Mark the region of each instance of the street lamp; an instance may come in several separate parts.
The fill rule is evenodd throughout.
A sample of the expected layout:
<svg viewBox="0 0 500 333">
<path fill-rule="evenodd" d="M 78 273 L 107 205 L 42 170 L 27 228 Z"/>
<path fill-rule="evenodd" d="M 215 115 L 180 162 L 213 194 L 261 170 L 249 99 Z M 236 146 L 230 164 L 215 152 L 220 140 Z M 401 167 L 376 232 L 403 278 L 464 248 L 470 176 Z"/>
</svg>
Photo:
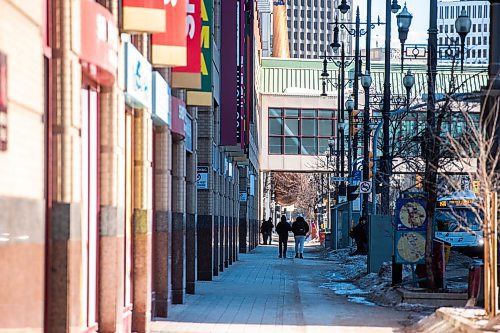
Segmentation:
<svg viewBox="0 0 500 333">
<path fill-rule="evenodd" d="M 465 39 L 471 28 L 471 20 L 467 13 L 464 6 L 463 6 L 460 14 L 455 21 L 455 28 L 461 39 L 461 71 L 463 72 L 464 57 L 465 43 Z"/>
<path fill-rule="evenodd" d="M 410 93 L 415 81 L 414 75 L 412 74 L 410 70 L 408 70 L 403 79 L 403 84 L 406 89 L 406 94 L 407 92 L 406 98 L 407 112 L 409 112 L 410 98 Z"/>
<path fill-rule="evenodd" d="M 396 14 L 401 8 L 402 7 L 398 4 L 397 0 L 393 0 L 391 5 L 391 9 L 392 13 Z"/>
<path fill-rule="evenodd" d="M 345 105 L 346 109 L 350 114 L 354 109 L 354 99 L 353 101 L 352 97 L 349 97 L 346 102 Z"/>
<path fill-rule="evenodd" d="M 336 54 L 341 46 L 341 45 L 339 41 L 339 28 L 337 23 L 334 28 L 334 39 L 332 43 L 331 42 L 330 46 L 333 50 Z"/>
<path fill-rule="evenodd" d="M 366 103 L 365 101 L 363 116 L 363 134 L 364 138 L 363 157 L 363 181 L 369 181 L 369 140 L 370 136 L 369 117 L 370 108 L 369 104 L 369 99 L 365 99 Z M 365 92 L 365 96 L 369 95 L 369 90 L 372 83 L 372 78 L 369 71 L 365 71 L 365 74 L 361 76 L 361 84 Z M 368 194 L 364 193 L 362 196 L 362 216 L 368 218 Z"/>
<path fill-rule="evenodd" d="M 349 5 L 348 5 L 346 0 L 342 0 L 340 6 L 339 4 L 338 8 L 342 14 L 346 14 L 349 11 L 350 7 Z"/>
<path fill-rule="evenodd" d="M 401 70 L 403 73 L 404 51 L 404 45 L 408 35 L 410 25 L 411 25 L 413 15 L 412 14 L 408 12 L 407 7 L 405 2 L 403 9 L 400 13 L 396 15 L 399 37 L 401 45 Z"/>
<path fill-rule="evenodd" d="M 369 71 L 365 71 L 365 74 L 363 75 L 361 75 L 361 84 L 365 90 L 370 88 L 370 87 L 372 83 L 372 79 Z M 365 107 L 367 106 L 366 104 Z"/>
</svg>

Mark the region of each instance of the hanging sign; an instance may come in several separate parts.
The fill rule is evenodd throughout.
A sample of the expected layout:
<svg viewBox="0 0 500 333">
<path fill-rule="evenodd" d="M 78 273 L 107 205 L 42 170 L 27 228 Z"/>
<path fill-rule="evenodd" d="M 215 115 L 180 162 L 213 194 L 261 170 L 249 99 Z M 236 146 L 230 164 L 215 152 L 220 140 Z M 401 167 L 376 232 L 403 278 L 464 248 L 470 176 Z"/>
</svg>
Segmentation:
<svg viewBox="0 0 500 333">
<path fill-rule="evenodd" d="M 187 8 L 186 25 L 187 51 L 187 65 L 184 67 L 175 67 L 172 71 L 172 85 L 176 88 L 180 88 L 201 89 L 201 0 L 188 0 Z"/>
<path fill-rule="evenodd" d="M 122 5 L 123 9 L 122 14 L 122 19 L 123 23 L 122 25 L 123 31 L 136 32 L 165 32 L 166 20 L 164 0 L 122 0 Z"/>
<path fill-rule="evenodd" d="M 166 67 L 187 66 L 187 50 L 186 27 L 187 0 L 166 0 L 165 8 L 166 22 L 166 27 L 164 32 L 158 33 L 153 33 L 151 38 L 152 48 L 152 63 L 157 67 Z"/>
</svg>

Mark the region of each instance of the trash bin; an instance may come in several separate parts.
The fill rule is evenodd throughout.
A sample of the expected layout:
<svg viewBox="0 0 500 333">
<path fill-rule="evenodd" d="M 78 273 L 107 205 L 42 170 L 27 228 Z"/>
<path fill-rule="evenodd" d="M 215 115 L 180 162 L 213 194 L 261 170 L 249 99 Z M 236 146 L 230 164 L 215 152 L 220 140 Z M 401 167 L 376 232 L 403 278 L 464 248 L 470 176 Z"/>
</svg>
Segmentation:
<svg viewBox="0 0 500 333">
<path fill-rule="evenodd" d="M 325 232 L 325 245 L 324 245 L 326 249 L 332 248 L 331 247 L 332 243 L 331 232 Z"/>
<path fill-rule="evenodd" d="M 483 283 L 483 270 L 484 266 L 482 260 L 474 260 L 469 268 L 468 277 L 468 299 L 474 298 L 476 300 L 475 305 L 484 306 L 484 292 L 482 287 Z"/>
<path fill-rule="evenodd" d="M 324 231 L 320 231 L 319 233 L 319 237 L 321 246 L 325 246 L 325 233 Z"/>
</svg>

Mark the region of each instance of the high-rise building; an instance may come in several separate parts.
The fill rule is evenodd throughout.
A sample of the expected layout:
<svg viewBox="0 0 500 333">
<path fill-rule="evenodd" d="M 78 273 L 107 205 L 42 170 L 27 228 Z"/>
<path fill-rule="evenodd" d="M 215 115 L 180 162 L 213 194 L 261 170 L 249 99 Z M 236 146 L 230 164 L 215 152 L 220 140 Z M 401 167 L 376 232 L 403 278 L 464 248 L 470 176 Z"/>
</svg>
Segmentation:
<svg viewBox="0 0 500 333">
<path fill-rule="evenodd" d="M 336 17 L 342 22 L 351 22 L 353 9 L 352 0 L 347 1 L 352 8 L 344 16 L 337 8 L 341 0 L 287 0 L 287 13 L 288 37 L 290 45 L 290 56 L 296 58 L 317 58 L 327 52 L 332 52 L 332 50 L 328 50 L 328 45 L 333 42 L 333 24 Z M 340 32 L 339 41 L 345 41 L 346 53 L 351 53 L 352 49 L 352 38 L 345 30 L 341 29 Z"/>
<path fill-rule="evenodd" d="M 439 1 L 438 6 L 438 55 L 440 60 L 446 62 L 452 62 L 454 53 L 460 50 L 460 38 L 455 29 L 455 21 L 460 14 L 463 8 L 465 9 L 472 22 L 470 33 L 466 36 L 464 62 L 470 64 L 484 64 L 488 63 L 489 51 L 489 1 L 481 0 L 474 0 L 472 1 Z M 459 55 L 455 60 L 460 60 Z"/>
</svg>

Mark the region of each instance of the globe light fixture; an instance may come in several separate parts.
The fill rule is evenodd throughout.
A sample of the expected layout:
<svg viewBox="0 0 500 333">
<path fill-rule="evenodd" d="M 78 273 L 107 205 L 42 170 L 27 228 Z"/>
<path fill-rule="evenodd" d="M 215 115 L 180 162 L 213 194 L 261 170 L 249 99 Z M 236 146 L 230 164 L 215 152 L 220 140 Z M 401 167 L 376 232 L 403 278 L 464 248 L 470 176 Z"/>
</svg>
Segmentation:
<svg viewBox="0 0 500 333">
<path fill-rule="evenodd" d="M 407 90 L 411 90 L 415 82 L 415 80 L 414 75 L 410 72 L 412 71 L 408 70 L 403 79 L 403 84 Z"/>
<path fill-rule="evenodd" d="M 365 74 L 363 75 L 361 75 L 361 85 L 362 85 L 364 89 L 369 89 L 372 83 L 372 79 L 369 71 L 365 71 Z"/>
<path fill-rule="evenodd" d="M 465 49 L 465 39 L 468 34 L 470 31 L 472 23 L 470 18 L 467 14 L 467 12 L 463 6 L 460 14 L 455 21 L 455 29 L 458 34 L 459 34 L 461 41 L 461 70 L 463 73 L 463 68 Z"/>
<path fill-rule="evenodd" d="M 336 54 L 341 46 L 339 40 L 339 31 L 338 24 L 336 24 L 334 28 L 334 40 L 330 45 Z"/>
<path fill-rule="evenodd" d="M 349 11 L 350 7 L 347 3 L 347 1 L 346 0 L 342 0 L 340 5 L 338 7 L 339 11 L 343 14 L 345 14 Z"/>
<path fill-rule="evenodd" d="M 398 3 L 397 0 L 393 0 L 391 6 L 391 12 L 395 14 L 401 9 L 401 7 Z"/>
<path fill-rule="evenodd" d="M 345 103 L 345 107 L 348 112 L 351 113 L 354 109 L 354 101 L 350 96 Z"/>
</svg>

